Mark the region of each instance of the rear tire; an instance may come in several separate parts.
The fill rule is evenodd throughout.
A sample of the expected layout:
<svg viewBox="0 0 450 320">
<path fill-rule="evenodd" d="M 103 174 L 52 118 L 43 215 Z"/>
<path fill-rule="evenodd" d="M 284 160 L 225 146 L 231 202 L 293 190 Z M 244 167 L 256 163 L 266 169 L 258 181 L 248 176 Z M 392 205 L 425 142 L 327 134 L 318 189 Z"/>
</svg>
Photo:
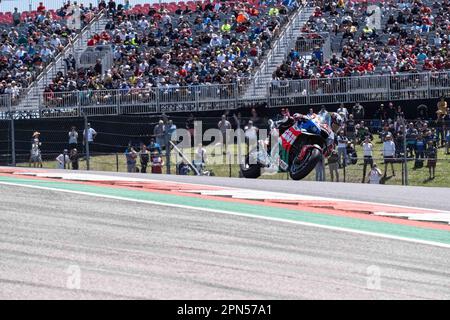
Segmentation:
<svg viewBox="0 0 450 320">
<path fill-rule="evenodd" d="M 260 165 L 256 164 L 248 164 L 248 156 L 246 156 L 245 162 L 246 163 L 240 166 L 241 175 L 246 178 L 250 179 L 254 179 L 258 178 L 261 174 L 261 169 Z"/>
<path fill-rule="evenodd" d="M 321 159 L 322 155 L 322 151 L 317 147 L 312 147 L 305 156 L 305 158 L 301 161 L 295 158 L 292 163 L 289 170 L 290 176 L 293 180 L 300 180 L 304 178 L 315 168 L 317 164 Z"/>
</svg>

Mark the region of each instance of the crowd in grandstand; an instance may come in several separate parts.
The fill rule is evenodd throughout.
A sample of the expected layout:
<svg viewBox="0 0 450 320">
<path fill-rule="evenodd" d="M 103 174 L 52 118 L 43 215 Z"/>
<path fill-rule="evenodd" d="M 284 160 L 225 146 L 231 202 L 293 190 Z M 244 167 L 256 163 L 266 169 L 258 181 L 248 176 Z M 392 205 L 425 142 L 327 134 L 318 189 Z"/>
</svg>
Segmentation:
<svg viewBox="0 0 450 320">
<path fill-rule="evenodd" d="M 2 14 L 0 18 L 0 26 L 2 30 L 0 36 L 0 94 L 11 94 L 13 99 L 17 99 L 22 89 L 28 87 L 44 69 L 63 49 L 74 37 L 82 26 L 91 20 L 98 10 L 91 5 L 87 7 L 80 3 L 67 1 L 59 10 L 46 10 L 45 6 L 41 1 L 35 11 L 24 12 L 20 13 L 16 9 L 11 13 Z M 75 14 L 80 15 L 80 24 L 75 23 L 71 17 Z"/>
<path fill-rule="evenodd" d="M 305 39 L 320 37 L 320 32 L 329 32 L 332 43 L 337 44 L 339 48 L 334 48 L 335 53 L 329 57 L 323 56 L 322 48 L 314 48 L 309 59 L 296 50 L 292 50 L 286 60 L 275 72 L 274 76 L 279 79 L 297 79 L 343 77 L 379 74 L 396 74 L 404 72 L 440 71 L 450 69 L 449 43 L 450 29 L 450 4 L 448 0 L 441 1 L 423 0 L 407 0 L 395 1 L 391 0 L 375 1 L 376 9 L 365 1 L 315 0 L 317 6 L 312 16 L 303 29 Z M 378 23 L 375 17 L 379 17 Z"/>
<path fill-rule="evenodd" d="M 119 89 L 126 94 L 132 90 L 155 87 L 170 88 L 184 86 L 193 86 L 201 84 L 220 84 L 239 83 L 242 79 L 249 78 L 264 55 L 272 45 L 274 38 L 280 31 L 281 26 L 287 22 L 290 14 L 298 8 L 297 1 L 289 0 L 267 1 L 224 1 L 197 3 L 193 6 L 179 5 L 160 7 L 152 6 L 136 7 L 128 10 L 123 6 L 115 6 L 111 0 L 108 5 L 109 17 L 105 30 L 89 39 L 88 46 L 112 45 L 114 62 L 111 68 L 105 71 L 101 67 L 101 61 L 95 66 L 88 68 L 77 68 L 69 64 L 67 74 L 60 73 L 46 90 L 47 96 L 54 92 L 78 90 Z"/>
</svg>

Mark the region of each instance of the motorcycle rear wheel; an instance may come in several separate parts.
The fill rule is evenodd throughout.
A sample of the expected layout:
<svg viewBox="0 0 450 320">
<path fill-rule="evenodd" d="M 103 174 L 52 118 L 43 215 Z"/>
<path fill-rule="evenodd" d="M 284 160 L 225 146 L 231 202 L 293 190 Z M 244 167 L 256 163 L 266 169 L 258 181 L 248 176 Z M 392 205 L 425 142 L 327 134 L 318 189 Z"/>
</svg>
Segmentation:
<svg viewBox="0 0 450 320">
<path fill-rule="evenodd" d="M 258 164 L 249 164 L 248 156 L 246 156 L 245 163 L 240 166 L 241 175 L 246 178 L 251 179 L 255 179 L 261 176 L 261 166 Z"/>
</svg>

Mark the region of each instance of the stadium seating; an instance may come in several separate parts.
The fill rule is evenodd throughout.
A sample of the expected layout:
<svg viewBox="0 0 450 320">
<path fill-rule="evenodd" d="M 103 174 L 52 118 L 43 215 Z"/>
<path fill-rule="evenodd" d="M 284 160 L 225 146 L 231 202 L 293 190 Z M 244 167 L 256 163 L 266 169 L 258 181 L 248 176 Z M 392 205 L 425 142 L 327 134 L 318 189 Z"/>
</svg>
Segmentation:
<svg viewBox="0 0 450 320">
<path fill-rule="evenodd" d="M 73 30 L 67 27 L 66 20 L 72 13 L 72 8 L 66 4 L 61 8 L 57 10 L 50 10 L 42 12 L 32 11 L 20 13 L 20 23 L 13 23 L 13 12 L 0 12 L 0 29 L 2 30 L 0 38 L 0 94 L 9 93 L 13 95 L 13 100 L 17 99 L 22 90 L 28 87 L 39 75 L 52 60 L 69 42 L 76 34 L 78 30 Z M 86 8 L 80 5 L 82 24 L 83 26 L 91 20 L 98 10 Z"/>
<path fill-rule="evenodd" d="M 136 5 L 128 10 L 119 10 L 111 14 L 109 24 L 106 31 L 91 38 L 89 45 L 113 45 L 114 65 L 106 74 L 99 74 L 94 68 L 71 70 L 65 75 L 59 74 L 54 80 L 54 84 L 46 89 L 47 97 L 53 92 L 79 90 L 119 89 L 126 91 L 136 88 L 189 86 L 200 84 L 227 84 L 250 78 L 253 72 L 261 62 L 282 27 L 297 7 L 283 5 L 293 1 L 274 1 L 244 0 L 238 1 L 193 2 Z M 229 26 L 224 24 L 229 20 Z"/>
<path fill-rule="evenodd" d="M 317 1 L 318 5 L 314 14 L 302 32 L 309 33 L 329 32 L 331 45 L 337 55 L 326 57 L 322 60 L 311 54 L 307 58 L 294 50 L 273 75 L 277 80 L 288 79 L 325 78 L 360 76 L 378 74 L 387 74 L 410 73 L 428 71 L 441 71 L 450 69 L 450 58 L 447 53 L 449 49 L 450 11 L 449 1 L 445 0 L 441 3 L 429 0 L 404 0 L 400 2 L 383 0 L 384 1 L 370 1 L 381 9 L 381 29 L 377 30 L 373 28 L 367 27 L 367 21 L 371 19 L 371 12 L 367 12 L 368 3 L 363 1 L 324 1 L 325 5 L 319 6 L 323 1 Z"/>
</svg>

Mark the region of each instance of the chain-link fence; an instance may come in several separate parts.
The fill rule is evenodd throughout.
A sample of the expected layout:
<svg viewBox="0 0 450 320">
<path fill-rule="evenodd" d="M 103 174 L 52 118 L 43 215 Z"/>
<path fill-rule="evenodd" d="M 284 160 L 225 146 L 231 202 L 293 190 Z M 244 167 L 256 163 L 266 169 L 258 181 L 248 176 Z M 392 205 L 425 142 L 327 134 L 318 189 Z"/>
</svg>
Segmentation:
<svg viewBox="0 0 450 320">
<path fill-rule="evenodd" d="M 46 119 L 9 119 L 0 120 L 0 165 L 16 165 L 20 167 L 37 167 L 122 172 L 130 172 L 184 174 L 199 174 L 229 177 L 240 177 L 240 159 L 247 154 L 246 144 L 237 144 L 236 138 L 226 147 L 210 129 L 222 128 L 222 121 L 233 129 L 248 129 L 249 120 L 253 121 L 253 126 L 262 129 L 267 129 L 267 119 L 261 116 L 243 117 L 238 114 L 228 114 L 223 121 L 220 116 L 196 118 L 191 114 L 179 115 L 174 116 L 137 116 L 81 117 Z M 450 186 L 450 157 L 445 139 L 433 142 L 437 147 L 437 160 L 428 159 L 428 153 L 422 150 L 408 150 L 405 158 L 404 147 L 400 140 L 396 139 L 397 151 L 394 157 L 386 160 L 383 156 L 382 134 L 379 121 L 366 120 L 369 132 L 372 136 L 373 154 L 371 159 L 364 158 L 362 139 L 353 138 L 347 152 L 347 162 L 341 153 L 339 162 L 330 163 L 330 158 L 324 159 L 323 168 L 319 165 L 303 180 L 334 181 L 350 183 L 375 182 L 398 185 Z M 290 179 L 286 172 L 272 173 L 260 176 L 264 179 Z M 186 140 L 181 131 L 198 134 L 199 138 L 195 142 Z M 199 147 L 205 150 L 203 164 L 198 166 Z M 379 170 L 378 174 L 371 169 L 375 162 Z M 174 131 L 178 134 L 179 138 L 169 138 Z M 169 145 L 170 152 L 166 153 L 165 145 Z M 163 132 L 157 128 L 161 121 Z M 142 157 L 143 145 L 146 151 Z"/>
</svg>

